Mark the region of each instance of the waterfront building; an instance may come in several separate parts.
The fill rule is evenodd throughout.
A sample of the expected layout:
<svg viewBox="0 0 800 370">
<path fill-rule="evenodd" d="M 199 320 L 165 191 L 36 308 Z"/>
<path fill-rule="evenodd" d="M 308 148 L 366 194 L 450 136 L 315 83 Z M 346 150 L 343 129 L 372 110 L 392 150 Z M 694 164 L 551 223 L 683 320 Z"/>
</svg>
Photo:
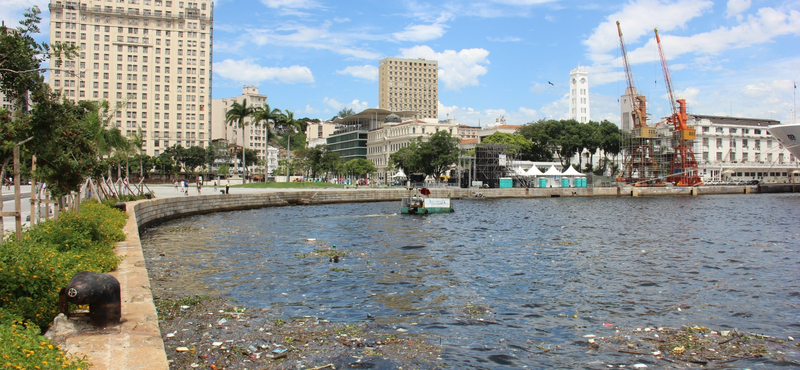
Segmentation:
<svg viewBox="0 0 800 370">
<path fill-rule="evenodd" d="M 71 101 L 86 100 L 108 100 L 112 108 L 120 106 L 111 112 L 110 125 L 117 126 L 127 137 L 141 130 L 144 139 L 143 154 L 154 155 L 173 145 L 206 147 L 210 139 L 211 114 L 210 107 L 212 69 L 213 2 L 202 0 L 191 2 L 165 0 L 133 0 L 113 3 L 100 0 L 55 1 L 50 4 L 50 43 L 60 42 L 79 47 L 78 58 L 64 62 L 59 68 L 51 64 L 49 83 L 52 89 Z"/>
<path fill-rule="evenodd" d="M 327 144 L 326 139 L 336 131 L 336 125 L 332 121 L 318 122 L 308 121 L 306 127 L 306 147 L 309 148 Z"/>
<path fill-rule="evenodd" d="M 2 108 L 12 112 L 14 111 L 13 103 L 1 90 L 0 92 L 0 103 L 2 104 Z"/>
<path fill-rule="evenodd" d="M 255 108 L 267 103 L 267 96 L 259 93 L 258 87 L 252 86 L 244 86 L 241 95 L 235 97 L 216 99 L 212 100 L 212 112 L 211 135 L 213 139 L 226 139 L 231 144 L 244 147 L 253 150 L 257 152 L 259 160 L 264 160 L 267 158 L 268 144 L 268 132 L 264 122 L 258 122 L 256 125 L 252 116 L 245 119 L 248 124 L 242 129 L 230 124 L 226 120 L 226 114 L 234 102 L 241 104 L 246 101 L 247 106 Z"/>
<path fill-rule="evenodd" d="M 433 60 L 394 58 L 384 58 L 379 63 L 379 108 L 394 111 L 415 111 L 413 119 L 422 119 L 427 118 L 438 119 L 438 62 Z"/>
<path fill-rule="evenodd" d="M 405 119 L 397 114 L 389 114 L 380 122 L 378 127 L 373 128 L 368 131 L 367 144 L 367 159 L 371 160 L 378 170 L 376 175 L 379 180 L 389 183 L 398 170 L 389 166 L 389 156 L 410 144 L 413 139 L 421 137 L 425 140 L 429 136 L 441 130 L 448 131 L 452 136 L 457 137 L 459 126 L 457 119 L 437 120 L 429 118 L 423 119 L 413 118 L 413 112 L 408 112 Z"/>
<path fill-rule="evenodd" d="M 739 181 L 756 180 L 768 182 L 788 182 L 794 171 L 800 170 L 800 162 L 768 132 L 768 126 L 779 124 L 779 121 L 767 119 L 732 117 L 690 114 L 687 121 L 688 127 L 696 129 L 696 138 L 693 149 L 698 166 L 699 175 L 706 182 L 717 180 Z M 659 135 L 654 144 L 664 147 L 665 151 L 671 150 L 672 125 L 662 121 L 655 125 Z"/>
<path fill-rule="evenodd" d="M 570 75 L 570 89 L 569 112 L 569 118 L 577 121 L 581 123 L 588 123 L 590 119 L 590 109 L 588 88 L 589 90 L 588 71 L 582 67 L 578 67 L 571 70 Z"/>
</svg>

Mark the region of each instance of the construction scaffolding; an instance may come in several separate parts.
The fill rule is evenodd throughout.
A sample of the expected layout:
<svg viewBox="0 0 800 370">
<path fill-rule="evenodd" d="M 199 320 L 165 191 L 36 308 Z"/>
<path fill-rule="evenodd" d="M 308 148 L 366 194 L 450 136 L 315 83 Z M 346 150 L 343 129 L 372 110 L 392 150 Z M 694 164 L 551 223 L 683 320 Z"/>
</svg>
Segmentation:
<svg viewBox="0 0 800 370">
<path fill-rule="evenodd" d="M 513 162 L 517 158 L 513 150 L 517 146 L 500 144 L 478 144 L 475 149 L 475 162 L 474 181 L 480 181 L 490 188 L 498 188 L 500 177 L 505 177 L 508 172 L 508 164 Z"/>
</svg>

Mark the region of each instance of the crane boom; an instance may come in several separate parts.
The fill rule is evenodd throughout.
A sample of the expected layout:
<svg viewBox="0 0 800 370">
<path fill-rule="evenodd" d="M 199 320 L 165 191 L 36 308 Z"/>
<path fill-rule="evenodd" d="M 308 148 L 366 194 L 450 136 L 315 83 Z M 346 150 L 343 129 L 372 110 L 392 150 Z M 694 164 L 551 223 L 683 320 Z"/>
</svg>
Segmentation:
<svg viewBox="0 0 800 370">
<path fill-rule="evenodd" d="M 646 98 L 643 96 L 636 93 L 631 69 L 627 57 L 627 53 L 619 20 L 617 22 L 618 34 L 620 39 L 620 43 L 622 56 L 627 83 L 627 87 L 626 94 L 630 96 L 631 100 L 631 118 L 634 129 L 646 128 Z"/>
<path fill-rule="evenodd" d="M 658 28 L 654 28 L 655 35 L 657 43 L 661 61 L 664 76 L 665 84 L 667 88 L 671 109 L 673 114 L 678 114 L 675 104 L 675 102 L 670 74 L 665 56 L 657 29 Z"/>
<path fill-rule="evenodd" d="M 616 21 L 620 41 L 622 57 L 623 61 L 628 88 L 631 94 L 634 89 L 634 86 L 632 72 L 629 65 L 627 57 L 627 53 L 622 32 L 621 29 L 620 22 Z"/>
<path fill-rule="evenodd" d="M 688 117 L 686 107 L 686 101 L 682 99 L 675 100 L 673 90 L 670 73 L 659 35 L 657 29 L 654 29 L 662 66 L 665 82 L 668 92 L 672 114 L 667 121 L 673 124 L 673 150 L 672 159 L 670 167 L 671 172 L 670 177 L 678 186 L 694 186 L 702 183 L 698 173 L 698 166 L 693 151 L 694 141 L 696 138 L 696 129 L 688 127 L 687 123 Z"/>
</svg>

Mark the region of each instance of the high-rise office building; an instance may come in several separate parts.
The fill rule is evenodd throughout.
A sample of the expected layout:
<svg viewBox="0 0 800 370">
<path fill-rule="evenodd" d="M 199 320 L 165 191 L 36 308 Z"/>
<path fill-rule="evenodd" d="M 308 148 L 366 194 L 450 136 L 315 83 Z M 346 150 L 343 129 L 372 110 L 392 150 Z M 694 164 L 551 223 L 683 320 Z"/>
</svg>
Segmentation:
<svg viewBox="0 0 800 370">
<path fill-rule="evenodd" d="M 127 136 L 141 130 L 144 138 L 143 152 L 149 155 L 156 155 L 173 145 L 205 147 L 210 139 L 210 113 L 213 12 L 213 1 L 188 2 L 165 0 L 87 0 L 82 1 L 53 1 L 49 6 L 51 12 L 50 27 L 50 43 L 60 42 L 79 46 L 78 57 L 67 61 L 60 67 L 52 66 L 49 75 L 49 85 L 70 100 L 107 100 L 112 108 L 109 127 L 116 126 Z"/>
<path fill-rule="evenodd" d="M 416 111 L 415 119 L 428 118 L 438 119 L 438 61 L 420 59 L 384 58 L 379 63 L 379 108 L 388 109 L 392 111 Z"/>
<path fill-rule="evenodd" d="M 588 72 L 584 67 L 578 67 L 571 70 L 570 75 L 570 89 L 569 112 L 569 118 L 577 121 L 581 123 L 587 123 L 590 119 L 590 109 L 588 89 L 589 89 Z"/>
</svg>

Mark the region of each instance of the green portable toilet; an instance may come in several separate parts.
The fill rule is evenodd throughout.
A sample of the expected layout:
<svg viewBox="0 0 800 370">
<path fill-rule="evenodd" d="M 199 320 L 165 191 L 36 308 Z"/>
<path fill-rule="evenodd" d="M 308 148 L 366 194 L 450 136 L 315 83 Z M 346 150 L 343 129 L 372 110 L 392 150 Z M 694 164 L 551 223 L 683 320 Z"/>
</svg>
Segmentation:
<svg viewBox="0 0 800 370">
<path fill-rule="evenodd" d="M 586 188 L 587 186 L 587 180 L 586 178 L 582 178 L 580 179 L 581 183 L 581 187 Z"/>
<path fill-rule="evenodd" d="M 566 187 L 564 188 L 570 187 L 569 180 L 570 179 L 566 177 L 562 177 L 561 182 L 561 187 Z"/>
<path fill-rule="evenodd" d="M 513 180 L 510 178 L 500 178 L 499 181 L 499 188 L 512 188 L 513 184 Z"/>
<path fill-rule="evenodd" d="M 547 186 L 547 179 L 545 178 L 539 178 L 539 187 L 542 188 L 546 188 Z"/>
</svg>

